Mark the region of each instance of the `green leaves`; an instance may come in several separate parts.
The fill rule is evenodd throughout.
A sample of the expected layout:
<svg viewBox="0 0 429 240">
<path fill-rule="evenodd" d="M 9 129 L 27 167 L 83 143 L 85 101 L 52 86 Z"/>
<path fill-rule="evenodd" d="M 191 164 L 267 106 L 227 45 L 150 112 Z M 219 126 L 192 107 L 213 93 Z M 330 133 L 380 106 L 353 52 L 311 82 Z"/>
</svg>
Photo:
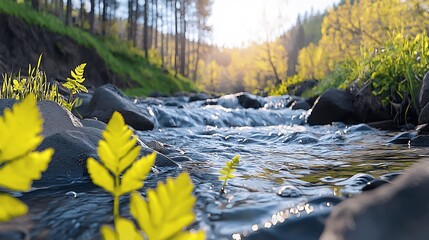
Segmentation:
<svg viewBox="0 0 429 240">
<path fill-rule="evenodd" d="M 175 239 L 180 239 L 185 234 L 191 237 L 201 236 L 195 239 L 204 239 L 204 235 L 202 232 L 196 233 L 184 232 L 184 229 L 192 223 L 195 219 L 195 215 L 192 210 L 196 200 L 192 193 L 194 187 L 188 173 L 181 173 L 176 180 L 168 178 L 165 184 L 160 182 L 155 190 L 150 189 L 147 193 L 148 200 L 146 201 L 137 193 L 131 194 L 131 205 L 130 207 L 132 216 L 136 219 L 139 226 L 145 233 L 148 239 L 152 240 Z"/>
<path fill-rule="evenodd" d="M 240 156 L 238 155 L 234 157 L 233 156 L 232 160 L 226 162 L 226 164 L 223 168 L 219 170 L 219 172 L 221 175 L 220 177 L 219 175 L 219 180 L 224 181 L 222 187 L 222 191 L 223 191 L 226 185 L 228 179 L 232 179 L 235 178 L 235 175 L 233 174 L 235 171 L 239 163 Z"/>
<path fill-rule="evenodd" d="M 5 109 L 4 114 L 0 119 L 0 186 L 11 190 L 20 191 L 26 191 L 30 189 L 33 181 L 41 178 L 41 173 L 46 170 L 48 166 L 54 151 L 53 149 L 47 149 L 41 152 L 33 152 L 42 141 L 43 137 L 41 136 L 42 126 L 42 119 L 37 107 L 34 94 L 29 94 L 21 103 L 17 103 L 10 109 Z M 27 207 L 18 200 L 5 194 L 0 194 L 0 221 L 7 221 L 14 217 L 22 215 L 27 212 Z"/>
<path fill-rule="evenodd" d="M 73 95 L 80 92 L 88 92 L 87 88 L 83 85 L 81 84 L 84 82 L 85 78 L 83 77 L 86 64 L 87 63 L 82 63 L 76 67 L 74 71 L 72 70 L 70 73 L 72 77 L 71 78 L 67 78 L 67 82 L 62 85 L 67 88 L 70 92 Z"/>
</svg>

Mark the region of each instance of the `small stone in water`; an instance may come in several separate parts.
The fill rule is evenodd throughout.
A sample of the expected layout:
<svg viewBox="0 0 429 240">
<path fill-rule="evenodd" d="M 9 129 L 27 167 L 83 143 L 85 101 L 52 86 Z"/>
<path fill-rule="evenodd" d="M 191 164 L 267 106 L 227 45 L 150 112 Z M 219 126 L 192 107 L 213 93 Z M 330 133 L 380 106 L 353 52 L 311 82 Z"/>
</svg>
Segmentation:
<svg viewBox="0 0 429 240">
<path fill-rule="evenodd" d="M 71 198 L 76 198 L 77 197 L 77 193 L 73 191 L 68 191 L 70 192 L 66 192 L 65 195 L 66 197 Z"/>
<path fill-rule="evenodd" d="M 295 186 L 289 185 L 285 185 L 287 186 L 283 186 L 278 190 L 277 195 L 281 196 L 282 197 L 294 198 L 301 197 L 303 195 L 301 191 L 297 188 Z"/>
<path fill-rule="evenodd" d="M 380 180 L 377 179 L 373 180 L 367 183 L 362 189 L 362 191 L 370 191 L 379 187 L 387 183 L 389 183 L 389 182 L 385 180 Z"/>
</svg>

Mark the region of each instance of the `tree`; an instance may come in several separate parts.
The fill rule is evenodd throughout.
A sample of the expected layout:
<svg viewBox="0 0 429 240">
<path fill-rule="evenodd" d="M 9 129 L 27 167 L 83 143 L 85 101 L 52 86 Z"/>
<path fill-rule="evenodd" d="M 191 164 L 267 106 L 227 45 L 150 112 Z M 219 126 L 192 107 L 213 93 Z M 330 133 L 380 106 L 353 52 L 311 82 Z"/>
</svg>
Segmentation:
<svg viewBox="0 0 429 240">
<path fill-rule="evenodd" d="M 67 25 L 71 25 L 71 20 L 72 6 L 72 2 L 71 0 L 67 0 L 66 9 L 66 15 L 65 24 Z"/>
</svg>

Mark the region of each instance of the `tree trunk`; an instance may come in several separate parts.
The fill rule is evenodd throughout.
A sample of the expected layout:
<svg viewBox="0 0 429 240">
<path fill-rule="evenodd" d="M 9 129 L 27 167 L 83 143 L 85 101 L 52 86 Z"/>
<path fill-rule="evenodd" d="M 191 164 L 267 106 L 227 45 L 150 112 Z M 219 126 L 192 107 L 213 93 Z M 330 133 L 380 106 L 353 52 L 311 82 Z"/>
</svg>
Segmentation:
<svg viewBox="0 0 429 240">
<path fill-rule="evenodd" d="M 127 40 L 130 41 L 133 39 L 133 35 L 134 13 L 133 7 L 134 1 L 132 0 L 128 0 L 128 14 L 127 29 L 128 27 L 127 36 Z"/>
<path fill-rule="evenodd" d="M 58 11 L 59 9 L 58 14 L 59 18 L 62 20 L 63 20 L 63 16 L 64 4 L 63 0 L 59 0 L 59 6 Z"/>
<path fill-rule="evenodd" d="M 105 36 L 106 36 L 107 32 L 107 0 L 103 0 L 102 18 L 102 35 Z"/>
<path fill-rule="evenodd" d="M 90 8 L 89 22 L 90 26 L 90 32 L 93 33 L 94 33 L 94 29 L 95 15 L 95 0 L 90 0 L 91 7 Z"/>
<path fill-rule="evenodd" d="M 71 25 L 71 20 L 72 6 L 72 2 L 71 0 L 67 0 L 66 11 L 66 15 L 65 24 L 67 25 Z"/>
<path fill-rule="evenodd" d="M 143 38 L 143 48 L 145 53 L 145 57 L 148 58 L 148 0 L 145 0 L 144 5 L 143 13 L 144 21 Z"/>
<path fill-rule="evenodd" d="M 178 41 L 179 43 L 178 32 L 178 12 L 177 5 L 178 1 L 175 0 L 174 13 L 175 19 L 174 17 L 175 23 L 175 48 L 174 59 L 174 63 L 175 77 L 177 77 L 178 69 L 178 53 L 179 49 L 178 48 L 179 46 Z"/>
<path fill-rule="evenodd" d="M 80 0 L 80 12 L 79 16 L 80 20 L 80 27 L 83 28 L 84 22 L 84 0 Z"/>
<path fill-rule="evenodd" d="M 197 45 L 196 55 L 195 66 L 193 70 L 193 74 L 192 78 L 195 83 L 196 83 L 197 78 L 197 74 L 199 62 L 200 54 L 200 36 L 198 36 Z"/>
<path fill-rule="evenodd" d="M 180 66 L 180 72 L 184 77 L 185 75 L 186 55 L 186 25 L 187 25 L 185 16 L 186 14 L 186 0 L 182 0 L 181 9 L 181 18 L 182 26 L 181 31 L 182 29 L 181 37 L 181 41 Z"/>
<path fill-rule="evenodd" d="M 134 15 L 134 20 L 132 34 L 133 32 L 133 43 L 134 47 L 137 47 L 137 40 L 138 24 L 138 20 L 140 15 L 139 2 L 138 0 L 135 0 L 135 10 L 136 8 Z"/>
<path fill-rule="evenodd" d="M 278 75 L 277 69 L 272 59 L 270 46 L 269 43 L 268 36 L 265 45 L 266 43 L 266 50 L 268 58 L 269 63 L 272 69 L 276 79 L 276 85 L 280 85 L 281 84 L 281 80 Z"/>
</svg>

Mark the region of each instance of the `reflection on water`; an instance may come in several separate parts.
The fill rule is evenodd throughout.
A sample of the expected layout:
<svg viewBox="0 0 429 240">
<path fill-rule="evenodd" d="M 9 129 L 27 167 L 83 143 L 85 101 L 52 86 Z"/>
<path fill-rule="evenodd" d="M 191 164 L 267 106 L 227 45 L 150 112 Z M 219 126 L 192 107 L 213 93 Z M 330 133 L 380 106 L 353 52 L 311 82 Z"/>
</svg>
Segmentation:
<svg viewBox="0 0 429 240">
<path fill-rule="evenodd" d="M 167 144 L 165 154 L 170 157 L 185 156 L 192 160 L 180 162 L 182 169 L 160 169 L 160 172 L 149 176 L 142 192 L 169 176 L 175 176 L 182 171 L 189 171 L 195 184 L 197 222 L 194 226 L 203 228 L 208 234 L 208 239 L 243 239 L 244 235 L 251 239 L 262 239 L 260 234 L 269 229 L 275 231 L 268 233 L 276 239 L 282 239 L 284 229 L 288 230 L 288 236 L 299 236 L 307 231 L 311 238 L 317 239 L 320 230 L 320 224 L 312 218 L 315 214 L 326 217 L 334 205 L 340 201 L 338 197 L 349 197 L 360 193 L 363 186 L 373 179 L 383 179 L 388 180 L 428 154 L 425 149 L 386 144 L 395 133 L 378 131 L 362 125 L 348 127 L 342 124 L 310 127 L 302 124 L 302 111 L 292 111 L 279 104 L 283 99 L 270 98 L 264 110 L 227 109 L 216 106 L 203 106 L 199 103 L 188 104 L 183 102 L 181 108 L 149 105 L 150 110 L 158 116 L 156 130 L 148 132 L 138 132 L 139 137 L 146 143 L 155 140 Z M 30 207 L 31 216 L 34 226 L 31 234 L 34 239 L 100 239 L 99 231 L 100 225 L 112 223 L 112 207 L 113 199 L 99 188 L 93 186 L 85 177 L 76 182 L 37 189 L 25 194 L 21 197 Z M 227 186 L 225 195 L 219 195 L 221 184 L 218 180 L 217 172 L 225 162 L 239 153 L 242 157 L 234 179 Z M 121 202 L 121 215 L 129 218 L 128 197 L 122 197 Z M 11 239 L 19 235 L 10 235 Z M 286 227 L 278 228 L 281 224 Z"/>
</svg>

